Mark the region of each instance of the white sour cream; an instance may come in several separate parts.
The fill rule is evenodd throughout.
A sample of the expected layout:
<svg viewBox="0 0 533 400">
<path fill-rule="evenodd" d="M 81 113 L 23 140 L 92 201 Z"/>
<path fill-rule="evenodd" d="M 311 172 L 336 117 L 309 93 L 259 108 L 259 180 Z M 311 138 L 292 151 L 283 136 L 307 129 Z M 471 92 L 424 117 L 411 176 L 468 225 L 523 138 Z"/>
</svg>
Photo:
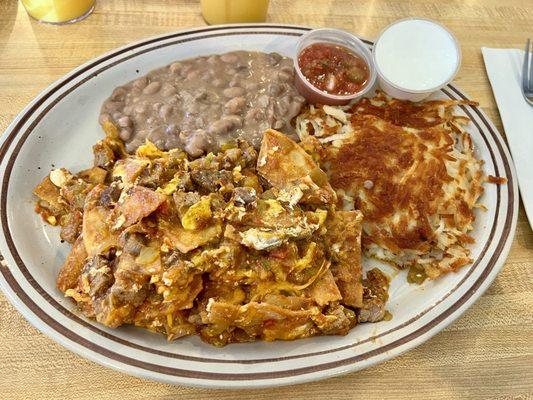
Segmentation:
<svg viewBox="0 0 533 400">
<path fill-rule="evenodd" d="M 456 40 L 444 27 L 428 20 L 418 19 L 407 19 L 392 25 L 383 32 L 377 42 L 374 51 L 376 64 L 381 76 L 397 87 L 414 91 L 423 91 L 437 88 L 451 80 L 457 71 L 460 61 L 460 52 Z"/>
</svg>

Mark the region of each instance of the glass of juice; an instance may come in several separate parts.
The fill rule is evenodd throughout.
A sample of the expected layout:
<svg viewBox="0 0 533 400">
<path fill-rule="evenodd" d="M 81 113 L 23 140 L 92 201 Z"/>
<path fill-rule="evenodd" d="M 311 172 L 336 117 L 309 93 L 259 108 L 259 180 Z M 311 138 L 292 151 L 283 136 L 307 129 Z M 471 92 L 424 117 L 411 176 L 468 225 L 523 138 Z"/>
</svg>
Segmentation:
<svg viewBox="0 0 533 400">
<path fill-rule="evenodd" d="M 88 16 L 93 11 L 96 0 L 21 0 L 21 1 L 29 15 L 40 22 L 55 24 L 67 24 L 76 22 L 81 20 Z"/>
<path fill-rule="evenodd" d="M 265 22 L 269 3 L 269 0 L 200 0 L 203 17 L 208 24 L 244 23 L 249 22 Z"/>
</svg>

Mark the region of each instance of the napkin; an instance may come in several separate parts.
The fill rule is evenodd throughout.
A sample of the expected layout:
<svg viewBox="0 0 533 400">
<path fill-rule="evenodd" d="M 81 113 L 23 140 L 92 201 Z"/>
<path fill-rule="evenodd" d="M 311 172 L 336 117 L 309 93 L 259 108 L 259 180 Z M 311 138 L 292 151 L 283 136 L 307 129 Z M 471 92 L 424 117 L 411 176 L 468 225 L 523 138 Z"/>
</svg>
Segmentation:
<svg viewBox="0 0 533 400">
<path fill-rule="evenodd" d="M 533 228 L 533 107 L 526 102 L 521 91 L 521 80 L 522 64 L 524 57 L 524 51 L 515 49 L 498 49 L 482 47 L 482 53 L 488 75 L 504 127 L 508 144 L 512 155 L 517 173 L 521 196 L 531 228 Z"/>
</svg>

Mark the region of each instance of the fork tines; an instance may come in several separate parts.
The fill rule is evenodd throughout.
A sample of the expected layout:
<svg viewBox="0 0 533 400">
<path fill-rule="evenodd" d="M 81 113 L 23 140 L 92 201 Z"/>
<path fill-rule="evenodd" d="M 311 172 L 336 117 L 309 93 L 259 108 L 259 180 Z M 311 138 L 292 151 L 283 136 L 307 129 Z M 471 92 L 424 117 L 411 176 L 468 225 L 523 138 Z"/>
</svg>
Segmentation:
<svg viewBox="0 0 533 400">
<path fill-rule="evenodd" d="M 533 66 L 532 53 L 530 50 L 531 39 L 527 39 L 525 50 L 523 66 L 522 77 L 522 90 L 525 98 L 529 103 L 533 105 Z"/>
</svg>

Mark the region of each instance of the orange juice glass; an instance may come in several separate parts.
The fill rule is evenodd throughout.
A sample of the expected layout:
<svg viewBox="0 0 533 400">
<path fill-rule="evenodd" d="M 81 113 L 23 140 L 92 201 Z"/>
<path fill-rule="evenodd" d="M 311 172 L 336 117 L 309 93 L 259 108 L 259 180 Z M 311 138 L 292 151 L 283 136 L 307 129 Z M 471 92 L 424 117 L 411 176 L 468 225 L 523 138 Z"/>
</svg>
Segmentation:
<svg viewBox="0 0 533 400">
<path fill-rule="evenodd" d="M 76 22 L 82 20 L 90 14 L 94 8 L 95 0 L 21 0 L 22 3 L 30 16 L 39 21 L 54 24 L 64 24 Z"/>
<path fill-rule="evenodd" d="M 203 18 L 209 24 L 243 23 L 248 22 L 265 22 L 269 3 L 269 0 L 200 0 Z"/>
</svg>

